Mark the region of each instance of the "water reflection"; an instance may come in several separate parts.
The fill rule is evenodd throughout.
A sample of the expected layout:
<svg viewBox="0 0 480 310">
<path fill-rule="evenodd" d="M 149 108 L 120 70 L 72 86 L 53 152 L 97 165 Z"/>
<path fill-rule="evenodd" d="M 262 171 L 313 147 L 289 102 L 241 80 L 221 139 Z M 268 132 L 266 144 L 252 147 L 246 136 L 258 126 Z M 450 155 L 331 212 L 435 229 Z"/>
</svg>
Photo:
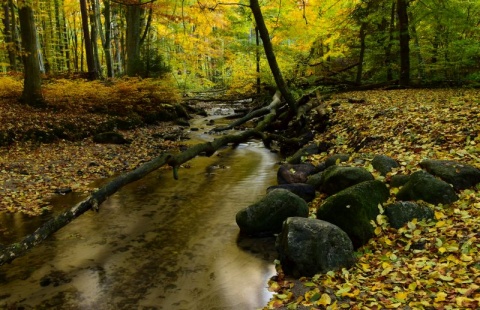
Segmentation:
<svg viewBox="0 0 480 310">
<path fill-rule="evenodd" d="M 0 307 L 60 309 L 255 309 L 263 306 L 272 295 L 265 288 L 268 278 L 274 274 L 272 240 L 253 241 L 246 239 L 238 239 L 238 229 L 234 220 L 237 211 L 258 199 L 275 180 L 275 156 L 257 145 L 242 145 L 222 150 L 220 156 L 200 157 L 191 161 L 191 169 L 180 169 L 180 180 L 174 181 L 169 171 L 154 173 L 142 180 L 128 186 L 107 200 L 103 205 L 99 213 L 89 212 L 62 229 L 46 242 L 12 264 L 0 267 Z M 20 219 L 19 227 L 30 225 Z"/>
</svg>

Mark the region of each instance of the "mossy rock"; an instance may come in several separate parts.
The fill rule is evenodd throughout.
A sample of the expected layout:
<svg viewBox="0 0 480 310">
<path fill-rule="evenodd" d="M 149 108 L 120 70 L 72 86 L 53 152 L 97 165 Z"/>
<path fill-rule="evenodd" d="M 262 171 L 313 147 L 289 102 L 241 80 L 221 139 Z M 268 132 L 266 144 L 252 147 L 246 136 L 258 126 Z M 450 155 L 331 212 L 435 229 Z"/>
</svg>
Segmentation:
<svg viewBox="0 0 480 310">
<path fill-rule="evenodd" d="M 373 158 L 372 163 L 372 165 L 376 170 L 380 172 L 380 174 L 384 176 L 389 172 L 391 172 L 393 168 L 398 168 L 399 164 L 392 158 L 385 155 L 377 155 Z"/>
<path fill-rule="evenodd" d="M 276 247 L 284 272 L 292 275 L 296 277 L 307 276 L 312 276 L 318 273 L 325 273 L 332 270 L 351 267 L 355 263 L 353 247 L 352 243 L 347 234 L 337 226 L 327 222 L 315 219 L 307 218 L 290 217 L 284 222 L 282 231 L 278 236 L 276 242 Z"/>
<path fill-rule="evenodd" d="M 323 204 L 317 210 L 317 218 L 331 223 L 336 225 L 346 232 L 352 241 L 355 249 L 367 243 L 370 238 L 374 236 L 374 228 L 370 222 L 376 218 L 379 213 L 378 205 L 386 201 L 389 196 L 389 192 L 385 184 L 377 180 L 373 180 L 360 183 L 347 188 L 327 198 Z"/>
<path fill-rule="evenodd" d="M 335 165 L 340 162 L 346 162 L 349 160 L 350 156 L 351 155 L 345 154 L 336 154 L 332 155 L 326 159 L 325 164 L 327 168 Z"/>
<path fill-rule="evenodd" d="M 434 218 L 434 214 L 433 210 L 429 207 L 425 205 L 418 204 L 414 202 L 406 201 L 399 201 L 386 206 L 385 207 L 385 215 L 389 218 L 390 226 L 397 229 L 416 218 L 418 220 L 428 220 Z"/>
<path fill-rule="evenodd" d="M 410 177 L 408 182 L 400 189 L 396 196 L 398 200 L 409 201 L 416 201 L 421 200 L 433 204 L 443 204 L 445 205 L 453 203 L 459 199 L 451 185 L 437 178 L 425 171 L 421 170 L 413 173 Z"/>
<path fill-rule="evenodd" d="M 480 169 L 470 165 L 461 163 L 455 161 L 449 160 L 425 160 L 420 163 L 421 167 L 431 174 L 440 178 L 444 181 L 448 183 L 453 185 L 456 190 L 461 190 L 473 187 L 480 182 Z"/>
<path fill-rule="evenodd" d="M 362 182 L 374 180 L 373 175 L 365 169 L 361 167 L 351 167 L 335 166 L 335 165 L 326 169 L 321 175 L 321 182 L 320 189 L 321 191 L 330 195 L 334 194 L 344 189 L 354 185 Z"/>
<path fill-rule="evenodd" d="M 241 233 L 248 235 L 258 236 L 270 235 L 281 231 L 283 222 L 289 217 L 307 217 L 309 212 L 307 203 L 300 197 L 285 189 L 276 189 L 270 192 L 259 201 L 239 211 L 236 215 L 236 220 L 237 224 L 240 228 Z"/>
</svg>

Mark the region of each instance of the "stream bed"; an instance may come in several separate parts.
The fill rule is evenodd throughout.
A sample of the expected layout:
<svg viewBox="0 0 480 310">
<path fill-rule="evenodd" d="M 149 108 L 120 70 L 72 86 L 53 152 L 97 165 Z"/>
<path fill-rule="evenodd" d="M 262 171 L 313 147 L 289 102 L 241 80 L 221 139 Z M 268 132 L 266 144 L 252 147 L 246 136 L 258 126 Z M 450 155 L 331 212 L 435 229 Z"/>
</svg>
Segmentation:
<svg viewBox="0 0 480 310">
<path fill-rule="evenodd" d="M 179 180 L 175 181 L 170 170 L 156 171 L 143 179 L 125 187 L 103 203 L 98 213 L 88 212 L 63 228 L 27 254 L 11 263 L 0 267 L 0 309 L 166 309 L 170 310 L 258 309 L 263 307 L 272 295 L 266 288 L 268 279 L 275 274 L 273 263 L 275 256 L 272 238 L 249 239 L 239 236 L 235 218 L 236 212 L 263 197 L 267 187 L 276 183 L 276 168 L 277 156 L 264 148 L 260 142 L 251 142 L 225 148 L 210 157 L 198 157 L 188 162 L 189 168 L 179 168 Z M 0 224 L 7 224 L 20 236 L 39 220 L 25 218 L 19 215 L 0 215 Z M 197 138 L 214 139 L 208 136 L 197 133 Z M 5 245 L 13 240 L 0 240 Z M 66 195 L 63 202 L 71 199 Z"/>
</svg>

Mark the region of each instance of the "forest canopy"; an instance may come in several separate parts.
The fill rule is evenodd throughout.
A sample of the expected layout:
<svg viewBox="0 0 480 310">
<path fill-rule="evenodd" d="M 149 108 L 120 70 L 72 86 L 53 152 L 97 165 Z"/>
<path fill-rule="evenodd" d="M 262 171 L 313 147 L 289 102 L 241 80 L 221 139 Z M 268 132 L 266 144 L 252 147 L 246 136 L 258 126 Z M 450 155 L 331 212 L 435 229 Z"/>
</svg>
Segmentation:
<svg viewBox="0 0 480 310">
<path fill-rule="evenodd" d="M 21 35 L 22 8 L 27 7 L 32 10 L 36 41 L 33 50 L 37 52 L 40 73 L 50 76 L 78 76 L 92 79 L 123 76 L 160 77 L 168 74 L 174 79 L 177 87 L 184 91 L 216 87 L 227 88 L 243 92 L 254 89 L 257 77 L 267 84 L 273 82 L 266 60 L 259 47 L 262 43 L 258 36 L 249 1 L 173 0 L 2 0 L 0 42 L 0 70 L 4 73 L 24 71 L 24 63 L 21 58 L 29 54 L 22 42 L 30 39 Z M 286 0 L 264 0 L 260 4 L 281 71 L 288 81 L 301 85 L 332 80 L 358 85 L 400 80 L 401 84 L 427 84 L 444 83 L 460 85 L 480 82 L 480 2 L 471 0 Z"/>
</svg>

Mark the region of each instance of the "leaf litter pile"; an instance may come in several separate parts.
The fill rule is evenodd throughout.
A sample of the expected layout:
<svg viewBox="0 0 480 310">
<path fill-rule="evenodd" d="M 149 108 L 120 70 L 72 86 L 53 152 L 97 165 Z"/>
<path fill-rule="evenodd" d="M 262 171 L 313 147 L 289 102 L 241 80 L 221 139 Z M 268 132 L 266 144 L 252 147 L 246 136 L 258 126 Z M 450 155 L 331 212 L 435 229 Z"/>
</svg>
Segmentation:
<svg viewBox="0 0 480 310">
<path fill-rule="evenodd" d="M 387 218 L 381 213 L 373 223 L 376 236 L 356 251 L 357 261 L 354 267 L 316 275 L 308 278 L 292 279 L 283 274 L 280 262 L 276 261 L 277 275 L 269 281 L 269 289 L 276 293 L 264 309 L 480 309 L 480 184 L 474 189 L 463 190 L 459 193 L 460 199 L 449 206 L 429 206 L 434 210 L 435 220 L 426 222 L 414 220 L 397 230 L 389 226 Z M 328 152 L 307 158 L 316 165 L 332 154 L 341 153 L 351 154 L 350 161 L 344 164 L 362 166 L 372 172 L 376 179 L 384 179 L 371 167 L 371 159 L 377 154 L 387 155 L 397 160 L 401 165 L 388 174 L 386 179 L 397 173 L 408 174 L 421 169 L 418 165 L 423 159 L 448 159 L 470 164 L 480 169 L 480 90 L 457 89 L 453 90 L 406 90 L 355 92 L 339 94 L 326 103 L 331 113 L 330 125 L 326 132 L 316 136 L 316 141 L 332 145 Z M 316 207 L 320 205 L 324 196 L 319 196 L 310 204 L 311 214 L 315 214 Z M 387 203 L 395 201 L 394 195 L 399 189 L 391 188 L 391 197 Z"/>
</svg>

